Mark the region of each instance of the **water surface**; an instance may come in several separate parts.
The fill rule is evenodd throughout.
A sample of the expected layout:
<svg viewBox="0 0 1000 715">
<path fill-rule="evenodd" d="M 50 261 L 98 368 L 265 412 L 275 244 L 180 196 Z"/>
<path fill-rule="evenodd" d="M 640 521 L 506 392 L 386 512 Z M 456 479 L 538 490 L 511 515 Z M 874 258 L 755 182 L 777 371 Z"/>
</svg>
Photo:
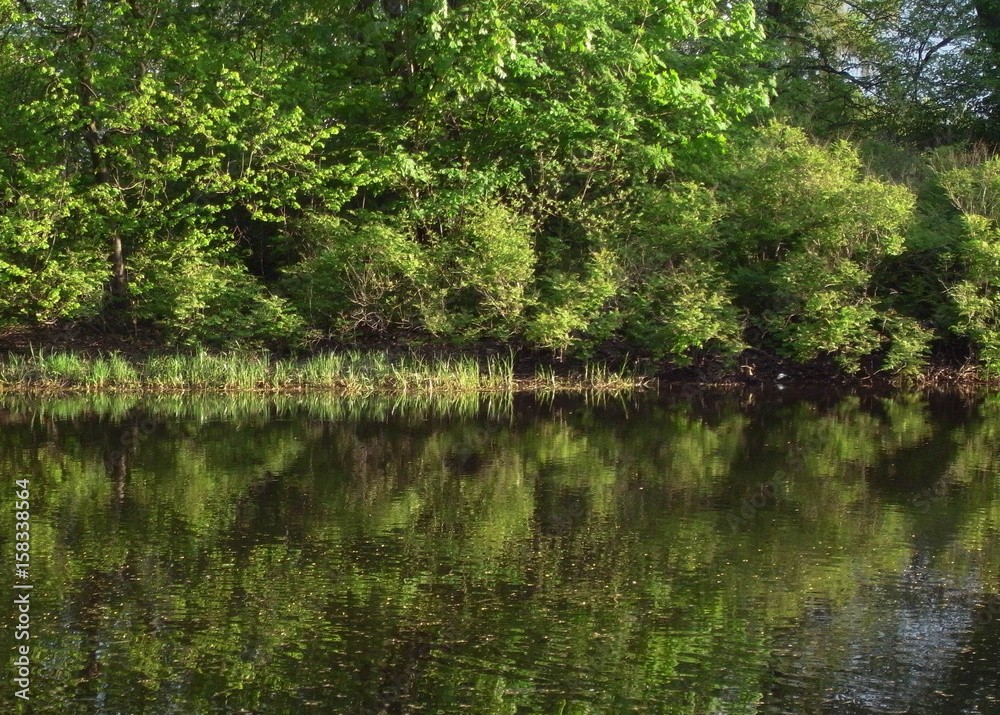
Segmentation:
<svg viewBox="0 0 1000 715">
<path fill-rule="evenodd" d="M 997 477 L 1000 401 L 994 397 L 688 392 L 617 397 L 508 397 L 348 401 L 331 398 L 82 398 L 37 401 L 6 398 L 0 404 L 0 466 L 10 507 L 0 510 L 0 549 L 14 563 L 14 479 L 30 479 L 32 490 L 32 675 L 30 708 L 16 702 L 7 672 L 4 698 L 25 713 L 566 713 L 1000 713 L 1000 481 Z M 15 644 L 12 614 L 2 626 L 11 655 Z M 11 568 L 0 573 L 0 588 L 12 594 Z"/>
</svg>

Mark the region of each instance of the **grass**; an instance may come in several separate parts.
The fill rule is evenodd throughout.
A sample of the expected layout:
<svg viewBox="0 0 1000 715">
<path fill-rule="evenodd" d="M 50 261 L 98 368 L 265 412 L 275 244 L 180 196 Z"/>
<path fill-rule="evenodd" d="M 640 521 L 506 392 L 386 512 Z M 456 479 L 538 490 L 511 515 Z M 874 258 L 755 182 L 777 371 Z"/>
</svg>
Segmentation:
<svg viewBox="0 0 1000 715">
<path fill-rule="evenodd" d="M 266 353 L 207 353 L 155 355 L 134 362 L 116 353 L 88 356 L 62 351 L 33 350 L 27 355 L 12 354 L 0 361 L 0 391 L 119 392 L 185 392 L 208 391 L 281 393 L 286 392 L 323 391 L 347 395 L 386 393 L 442 393 L 624 389 L 642 386 L 642 379 L 624 370 L 615 371 L 602 364 L 586 364 L 582 373 L 560 376 L 550 367 L 539 367 L 533 377 L 516 377 L 513 354 L 488 356 L 482 359 L 464 356 L 393 355 L 386 351 L 350 351 L 322 353 L 303 359 L 275 359 Z"/>
<path fill-rule="evenodd" d="M 429 394 L 429 393 L 349 395 L 331 399 L 329 395 L 316 392 L 288 394 L 233 392 L 181 393 L 71 392 L 56 395 L 16 393 L 0 394 L 0 411 L 15 419 L 74 419 L 84 415 L 98 416 L 116 421 L 149 419 L 155 421 L 178 420 L 246 422 L 268 417 L 298 417 L 329 422 L 361 419 L 396 420 L 414 424 L 424 424 L 431 419 L 483 419 L 499 422 L 509 421 L 513 417 L 514 394 L 509 392 Z M 612 393 L 584 393 L 600 397 Z"/>
</svg>

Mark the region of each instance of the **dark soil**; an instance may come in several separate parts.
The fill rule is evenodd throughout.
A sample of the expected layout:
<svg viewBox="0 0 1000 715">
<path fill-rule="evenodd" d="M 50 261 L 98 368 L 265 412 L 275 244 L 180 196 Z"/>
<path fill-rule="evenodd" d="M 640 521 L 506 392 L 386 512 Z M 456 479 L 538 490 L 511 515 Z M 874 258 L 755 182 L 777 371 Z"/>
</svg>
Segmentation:
<svg viewBox="0 0 1000 715">
<path fill-rule="evenodd" d="M 55 350 L 72 352 L 87 356 L 116 352 L 133 359 L 139 359 L 163 349 L 158 343 L 155 334 L 150 332 L 130 334 L 120 331 L 109 330 L 93 324 L 53 324 L 48 325 L 7 327 L 0 330 L 0 355 L 9 353 L 24 354 L 39 350 L 51 351 Z"/>
</svg>

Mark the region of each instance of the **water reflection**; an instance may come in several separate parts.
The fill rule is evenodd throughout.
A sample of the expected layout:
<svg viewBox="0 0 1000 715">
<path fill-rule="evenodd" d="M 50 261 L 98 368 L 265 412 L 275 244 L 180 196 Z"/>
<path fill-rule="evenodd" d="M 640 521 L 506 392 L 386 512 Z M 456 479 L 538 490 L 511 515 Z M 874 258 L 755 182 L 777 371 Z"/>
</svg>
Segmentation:
<svg viewBox="0 0 1000 715">
<path fill-rule="evenodd" d="M 994 398 L 803 394 L 784 392 L 543 399 L 516 397 L 344 401 L 325 398 L 102 398 L 35 401 L 6 398 L 0 411 L 0 459 L 6 477 L 32 479 L 34 712 L 83 713 L 392 713 L 415 712 L 534 713 L 985 713 L 1000 710 L 998 559 L 1000 500 L 996 450 L 1000 403 Z M 0 544 L 12 555 L 13 513 L 0 509 Z"/>
</svg>

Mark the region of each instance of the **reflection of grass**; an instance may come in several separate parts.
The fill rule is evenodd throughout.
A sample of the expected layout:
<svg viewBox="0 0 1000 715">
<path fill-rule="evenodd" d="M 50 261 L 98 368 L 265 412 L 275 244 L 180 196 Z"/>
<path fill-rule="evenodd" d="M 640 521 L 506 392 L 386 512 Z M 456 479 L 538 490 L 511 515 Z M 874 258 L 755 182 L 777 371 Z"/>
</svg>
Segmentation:
<svg viewBox="0 0 1000 715">
<path fill-rule="evenodd" d="M 10 391 L 128 391 L 163 392 L 213 391 L 274 392 L 324 391 L 347 395 L 382 393 L 440 393 L 533 390 L 625 389 L 639 385 L 640 379 L 624 371 L 614 371 L 602 364 L 585 366 L 583 373 L 560 377 L 550 368 L 540 369 L 533 378 L 516 378 L 513 355 L 484 357 L 452 356 L 431 357 L 413 354 L 394 355 L 384 351 L 350 351 L 323 353 L 301 360 L 276 360 L 266 353 L 208 353 L 156 355 L 140 361 L 131 361 L 115 353 L 90 357 L 73 353 L 38 350 L 26 355 L 11 355 L 0 362 L 0 388 Z"/>
<path fill-rule="evenodd" d="M 358 419 L 385 421 L 392 419 L 423 424 L 432 419 L 455 419 L 482 418 L 496 422 L 509 420 L 513 411 L 513 395 L 509 392 L 432 394 L 427 392 L 387 395 L 348 395 L 335 397 L 315 391 L 301 394 L 221 393 L 186 394 L 164 393 L 149 395 L 108 392 L 39 397 L 22 394 L 9 394 L 0 398 L 0 408 L 16 418 L 73 419 L 85 415 L 96 415 L 113 420 L 122 420 L 137 413 L 154 420 L 194 420 L 200 422 L 223 420 L 238 422 L 270 417 L 300 416 L 315 420 L 334 422 Z"/>
</svg>

